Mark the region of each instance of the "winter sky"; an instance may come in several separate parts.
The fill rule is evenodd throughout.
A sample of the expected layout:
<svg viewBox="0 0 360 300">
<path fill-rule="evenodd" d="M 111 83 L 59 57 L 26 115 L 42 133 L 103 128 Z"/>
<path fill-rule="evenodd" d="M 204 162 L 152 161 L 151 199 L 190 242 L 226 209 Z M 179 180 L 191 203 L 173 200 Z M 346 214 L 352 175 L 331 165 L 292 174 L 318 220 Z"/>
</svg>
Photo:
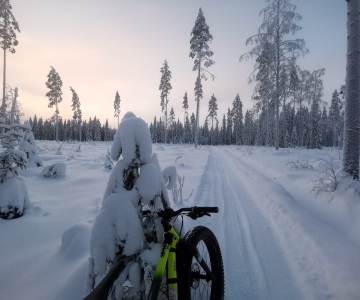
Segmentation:
<svg viewBox="0 0 360 300">
<path fill-rule="evenodd" d="M 116 126 L 113 109 L 113 102 L 117 89 L 121 97 L 121 117 L 126 111 L 131 110 L 150 124 L 155 115 L 161 116 L 159 83 L 163 61 L 167 58 L 172 74 L 172 88 L 169 99 L 169 107 L 173 106 L 177 117 L 183 120 L 182 104 L 184 93 L 188 92 L 190 113 L 195 112 L 194 89 L 196 73 L 192 72 L 193 62 L 189 55 L 190 34 L 201 6 L 214 39 L 211 46 L 215 63 L 209 70 L 216 76 L 216 80 L 203 83 L 204 97 L 201 102 L 200 111 L 201 125 L 207 113 L 207 106 L 212 94 L 218 99 L 218 118 L 222 119 L 238 92 L 246 110 L 252 106 L 251 96 L 254 86 L 247 83 L 247 78 L 253 68 L 254 61 L 239 62 L 240 55 L 250 50 L 251 46 L 245 46 L 246 38 L 256 33 L 262 21 L 259 11 L 266 6 L 265 0 L 193 0 L 176 1 L 156 0 L 139 1 L 135 0 L 10 0 L 21 31 L 18 35 L 19 44 L 15 54 L 8 55 L 7 82 L 10 86 L 19 88 L 19 98 L 25 113 L 24 120 L 35 115 L 49 118 L 55 110 L 48 108 L 47 89 L 45 84 L 51 65 L 56 69 L 63 81 L 63 100 L 59 105 L 60 116 L 67 119 L 72 117 L 70 85 L 76 90 L 80 98 L 83 118 L 97 116 L 103 123 L 107 117 L 111 125 Z M 296 34 L 295 38 L 304 38 L 311 53 L 300 60 L 300 66 L 311 71 L 325 67 L 324 86 L 324 100 L 329 102 L 333 91 L 344 84 L 346 61 L 346 0 L 292 0 L 303 20 L 297 24 L 304 28 Z"/>
</svg>

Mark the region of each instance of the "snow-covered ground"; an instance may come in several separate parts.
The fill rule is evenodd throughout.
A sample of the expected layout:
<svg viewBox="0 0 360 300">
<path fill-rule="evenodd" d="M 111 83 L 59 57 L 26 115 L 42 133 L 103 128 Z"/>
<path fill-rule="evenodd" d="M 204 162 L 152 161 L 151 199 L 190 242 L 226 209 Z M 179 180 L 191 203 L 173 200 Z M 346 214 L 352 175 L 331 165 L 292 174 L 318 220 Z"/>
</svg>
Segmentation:
<svg viewBox="0 0 360 300">
<path fill-rule="evenodd" d="M 194 188 L 191 198 L 184 205 L 219 206 L 220 212 L 210 218 L 205 217 L 196 221 L 186 220 L 185 229 L 201 224 L 209 227 L 218 237 L 223 255 L 225 271 L 225 299 L 246 299 L 360 299 L 360 197 L 359 192 L 343 183 L 334 194 L 321 193 L 317 198 L 310 192 L 313 184 L 308 181 L 320 173 L 319 158 L 334 157 L 334 166 L 339 167 L 339 151 L 331 148 L 322 150 L 284 149 L 276 151 L 270 148 L 254 147 L 200 147 L 173 145 L 153 145 L 153 151 L 157 153 L 162 168 L 172 165 L 177 167 L 178 174 L 186 177 L 182 197 L 187 198 Z M 89 238 L 93 222 L 100 209 L 102 199 L 111 170 L 104 167 L 107 151 L 112 145 L 108 143 L 82 143 L 81 152 L 76 152 L 79 143 L 63 143 L 61 155 L 56 155 L 59 145 L 48 141 L 37 141 L 39 155 L 45 167 L 58 162 L 66 163 L 66 176 L 61 178 L 40 178 L 42 167 L 23 170 L 19 173 L 25 177 L 32 206 L 21 219 L 9 220 L 0 220 L 0 299 L 77 300 L 85 296 L 85 276 L 89 254 Z M 291 170 L 285 166 L 286 161 L 307 162 L 308 169 Z"/>
</svg>

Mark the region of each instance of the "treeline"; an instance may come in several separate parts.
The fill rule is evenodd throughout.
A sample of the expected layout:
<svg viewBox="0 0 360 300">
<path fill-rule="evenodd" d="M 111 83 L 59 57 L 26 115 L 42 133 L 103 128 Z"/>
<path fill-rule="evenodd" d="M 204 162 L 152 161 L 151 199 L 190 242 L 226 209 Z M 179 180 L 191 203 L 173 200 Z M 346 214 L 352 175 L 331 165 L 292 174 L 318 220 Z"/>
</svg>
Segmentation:
<svg viewBox="0 0 360 300">
<path fill-rule="evenodd" d="M 112 141 L 114 136 L 116 132 L 116 129 L 110 128 L 107 118 L 104 124 L 102 126 L 100 120 L 95 117 L 88 120 L 90 121 L 82 121 L 82 123 L 77 122 L 73 119 L 63 120 L 59 117 L 58 124 L 58 139 L 62 141 Z M 38 119 L 36 115 L 34 117 L 29 119 L 35 139 L 40 140 L 56 140 L 56 130 L 55 125 L 56 123 L 55 118 L 43 120 L 42 116 Z M 81 132 L 81 140 L 80 137 L 80 130 Z"/>
<path fill-rule="evenodd" d="M 279 117 L 279 148 L 297 147 L 316 148 L 320 149 L 324 146 L 342 146 L 344 126 L 344 114 L 343 105 L 338 91 L 336 89 L 332 95 L 331 104 L 328 110 L 325 105 L 321 111 L 319 105 L 312 105 L 308 107 L 304 105 L 300 107 L 296 110 L 291 102 L 283 104 Z M 221 122 L 216 118 L 210 118 L 214 115 L 209 113 L 203 125 L 199 127 L 199 144 L 204 145 L 243 145 L 266 146 L 275 146 L 276 142 L 276 128 L 275 105 L 269 105 L 268 110 L 264 107 L 257 113 L 255 108 L 251 110 L 247 110 L 244 117 L 242 111 L 242 104 L 239 97 L 236 95 L 232 109 L 228 108 L 227 115 L 224 114 Z M 193 112 L 189 118 L 186 114 L 184 124 L 179 119 L 175 120 L 175 114 L 172 110 L 168 121 L 167 138 L 167 143 L 179 144 L 183 143 L 187 144 L 191 144 L 195 143 L 196 118 Z M 165 123 L 163 118 L 158 119 L 155 117 L 153 121 L 149 126 L 153 143 L 165 143 Z"/>
</svg>

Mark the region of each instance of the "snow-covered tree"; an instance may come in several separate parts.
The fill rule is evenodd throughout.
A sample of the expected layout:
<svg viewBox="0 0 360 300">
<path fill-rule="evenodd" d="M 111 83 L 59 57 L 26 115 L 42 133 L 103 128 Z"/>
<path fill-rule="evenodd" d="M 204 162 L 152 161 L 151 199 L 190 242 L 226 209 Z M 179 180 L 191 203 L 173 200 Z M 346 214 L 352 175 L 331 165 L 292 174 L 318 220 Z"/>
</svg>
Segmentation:
<svg viewBox="0 0 360 300">
<path fill-rule="evenodd" d="M 31 205 L 28 194 L 25 179 L 17 174 L 19 168 L 23 169 L 27 167 L 27 159 L 26 154 L 22 151 L 15 149 L 19 141 L 23 135 L 20 129 L 22 125 L 16 124 L 12 126 L 3 124 L 0 121 L 0 128 L 8 131 L 0 135 L 2 147 L 7 149 L 0 154 L 0 217 L 4 219 L 11 219 L 21 217 L 23 214 L 25 209 Z"/>
<path fill-rule="evenodd" d="M 243 126 L 243 122 L 242 103 L 239 94 L 237 94 L 234 101 L 233 102 L 233 107 L 231 112 L 233 119 L 234 129 L 235 141 L 236 145 L 238 145 L 242 144 Z"/>
<path fill-rule="evenodd" d="M 209 99 L 208 110 L 208 115 L 207 117 L 211 118 L 211 145 L 213 145 L 214 141 L 214 128 L 213 124 L 214 118 L 217 122 L 217 112 L 218 108 L 216 96 L 215 98 L 214 93 L 211 97 L 210 101 Z"/>
<path fill-rule="evenodd" d="M 120 107 L 120 100 L 121 102 L 120 96 L 117 90 L 116 93 L 114 103 L 114 118 L 115 116 L 118 120 L 118 125 L 119 127 L 119 123 Z"/>
<path fill-rule="evenodd" d="M 185 94 L 183 98 L 183 104 L 182 108 L 184 109 L 184 125 L 185 127 L 186 118 L 188 115 L 188 99 L 187 92 L 185 92 Z M 184 133 L 183 139 L 185 142 L 185 130 Z"/>
<path fill-rule="evenodd" d="M 23 137 L 19 145 L 19 150 L 25 152 L 28 160 L 28 167 L 38 167 L 43 166 L 43 164 L 40 158 L 36 153 L 37 151 L 37 147 L 36 145 L 34 136 L 29 123 L 27 120 L 22 127 L 24 130 Z"/>
<path fill-rule="evenodd" d="M 1 110 L 1 114 L 3 118 L 6 118 L 6 105 L 5 101 L 6 97 L 5 95 L 6 81 L 6 51 L 9 51 L 11 53 L 15 53 L 15 48 L 18 44 L 16 37 L 16 31 L 20 32 L 19 26 L 11 10 L 13 8 L 10 4 L 9 0 L 0 0 L 0 47 L 4 50 L 3 80 L 3 96 Z"/>
<path fill-rule="evenodd" d="M 171 140 L 173 144 L 174 142 L 174 131 L 176 123 L 175 122 L 175 113 L 173 109 L 173 107 L 171 107 L 171 108 L 168 120 L 168 126 L 171 131 L 172 135 L 171 136 Z M 166 138 L 165 141 L 166 142 L 167 142 Z"/>
<path fill-rule="evenodd" d="M 82 113 L 80 107 L 80 101 L 78 95 L 75 90 L 71 87 L 70 88 L 70 89 L 72 93 L 72 111 L 74 112 L 73 117 L 73 119 L 75 123 L 76 128 L 76 132 L 78 132 L 78 135 L 81 142 L 82 137 L 81 136 L 81 125 L 82 119 L 81 121 L 82 115 Z M 75 140 L 77 140 L 77 137 L 75 137 Z"/>
<path fill-rule="evenodd" d="M 302 28 L 295 23 L 303 18 L 295 12 L 296 6 L 291 4 L 290 0 L 268 0 L 269 4 L 259 12 L 263 17 L 263 22 L 260 26 L 257 34 L 250 37 L 246 40 L 246 45 L 251 44 L 255 44 L 254 48 L 240 57 L 240 61 L 244 59 L 247 60 L 254 57 L 259 57 L 263 50 L 267 47 L 270 49 L 273 57 L 269 66 L 272 74 L 272 89 L 274 90 L 275 110 L 276 121 L 275 132 L 275 146 L 277 150 L 279 146 L 279 111 L 281 94 L 281 72 L 288 67 L 288 63 L 291 58 L 306 54 L 308 51 L 305 47 L 305 41 L 302 39 L 285 39 L 288 34 L 294 34 Z M 255 64 L 254 70 L 252 73 L 255 78 L 259 65 Z"/>
<path fill-rule="evenodd" d="M 161 100 L 160 106 L 162 107 L 162 112 L 164 112 L 165 126 L 165 143 L 167 143 L 168 119 L 167 105 L 169 101 L 168 98 L 169 93 L 172 88 L 170 81 L 172 77 L 167 60 L 165 60 L 160 70 L 161 76 L 160 82 L 159 89 L 161 92 L 160 96 Z"/>
<path fill-rule="evenodd" d="M 330 128 L 329 126 L 331 136 L 330 137 L 331 142 L 331 146 L 335 147 L 339 145 L 340 125 L 340 100 L 339 93 L 335 90 L 332 95 L 331 103 L 329 111 L 329 122 Z"/>
<path fill-rule="evenodd" d="M 195 86 L 195 93 L 197 104 L 196 112 L 195 133 L 195 148 L 198 144 L 199 109 L 200 101 L 202 98 L 202 88 L 201 79 L 207 80 L 208 74 L 213 81 L 215 76 L 206 69 L 214 64 L 214 62 L 211 58 L 214 53 L 210 49 L 209 44 L 213 39 L 213 38 L 209 31 L 209 26 L 207 25 L 205 17 L 201 8 L 200 8 L 195 24 L 191 32 L 190 49 L 191 50 L 189 55 L 194 61 L 193 71 L 197 71 L 198 74 Z"/>
<path fill-rule="evenodd" d="M 48 97 L 50 102 L 49 101 L 48 107 L 51 108 L 55 105 L 56 110 L 55 111 L 55 115 L 56 119 L 55 120 L 56 132 L 55 137 L 56 135 L 56 142 L 58 142 L 58 116 L 59 114 L 58 105 L 62 100 L 62 93 L 61 89 L 62 85 L 62 81 L 59 75 L 53 67 L 51 67 L 51 69 L 48 75 L 48 80 L 45 84 L 48 89 L 50 89 L 51 90 L 46 93 L 46 97 Z"/>
<path fill-rule="evenodd" d="M 143 218 L 142 211 L 145 204 L 153 212 L 158 209 L 169 207 L 169 199 L 159 163 L 156 154 L 152 152 L 151 138 L 149 128 L 143 120 L 128 111 L 121 122 L 115 135 L 111 151 L 112 159 L 117 160 L 122 156 L 113 169 L 111 174 L 103 197 L 102 208 L 95 220 L 90 239 L 90 254 L 86 282 L 86 289 L 89 293 L 102 279 L 110 267 L 119 260 L 124 264 L 117 280 L 113 284 L 109 297 L 116 300 L 127 299 L 126 293 L 131 297 L 137 293 L 142 293 L 149 290 L 156 262 L 151 262 L 142 254 L 151 252 L 159 256 L 161 248 L 159 244 L 162 240 L 162 227 L 158 219 L 151 217 Z M 128 279 L 131 284 L 131 288 L 126 288 L 122 285 Z"/>
</svg>

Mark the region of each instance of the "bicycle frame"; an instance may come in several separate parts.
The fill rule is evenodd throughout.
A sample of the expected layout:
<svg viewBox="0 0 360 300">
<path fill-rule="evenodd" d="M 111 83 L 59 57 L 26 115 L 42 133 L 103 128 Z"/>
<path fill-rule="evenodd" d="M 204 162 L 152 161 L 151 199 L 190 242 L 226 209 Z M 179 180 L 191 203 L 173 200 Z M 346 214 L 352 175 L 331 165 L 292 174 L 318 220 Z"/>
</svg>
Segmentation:
<svg viewBox="0 0 360 300">
<path fill-rule="evenodd" d="M 167 274 L 167 281 L 168 287 L 169 299 L 173 300 L 177 300 L 178 298 L 177 272 L 176 267 L 176 251 L 177 245 L 179 241 L 179 236 L 175 230 L 171 225 L 170 229 L 164 232 L 164 241 L 159 259 L 157 265 L 152 283 L 149 294 L 146 300 L 157 300 L 159 292 L 166 266 L 166 264 L 168 265 Z"/>
</svg>

